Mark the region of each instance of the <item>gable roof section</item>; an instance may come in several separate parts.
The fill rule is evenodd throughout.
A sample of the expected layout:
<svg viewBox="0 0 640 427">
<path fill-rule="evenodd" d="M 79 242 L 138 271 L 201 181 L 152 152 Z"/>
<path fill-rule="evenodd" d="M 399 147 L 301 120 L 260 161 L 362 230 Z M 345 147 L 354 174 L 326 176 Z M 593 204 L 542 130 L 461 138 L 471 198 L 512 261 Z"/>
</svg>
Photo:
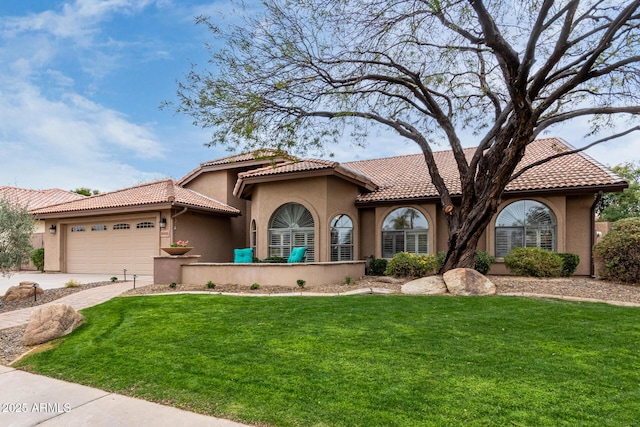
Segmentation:
<svg viewBox="0 0 640 427">
<path fill-rule="evenodd" d="M 506 186 L 506 194 L 528 193 L 547 191 L 596 191 L 601 190 L 620 191 L 628 185 L 625 181 L 600 164 L 583 153 L 574 153 L 550 161 L 529 170 Z M 369 177 L 378 186 L 377 190 L 359 195 L 356 202 L 362 204 L 402 200 L 439 199 L 436 188 L 431 182 L 426 163 L 422 154 L 342 163 L 345 168 L 351 169 Z M 525 155 L 516 171 L 528 165 L 563 151 L 572 150 L 571 146 L 555 137 L 533 141 L 527 148 Z M 442 151 L 433 153 L 441 173 L 452 195 L 461 195 L 461 190 L 458 172 L 452 151 Z M 471 158 L 476 148 L 469 148 L 464 150 L 467 157 Z"/>
<path fill-rule="evenodd" d="M 14 187 L 4 186 L 0 186 L 0 197 L 5 199 L 12 203 L 26 207 L 29 211 L 47 206 L 85 198 L 84 196 L 74 192 L 59 189 L 35 190 Z"/>
<path fill-rule="evenodd" d="M 283 150 L 265 149 L 258 149 L 252 151 L 226 157 L 202 163 L 196 168 L 179 180 L 177 184 L 183 186 L 194 179 L 201 174 L 206 172 L 241 168 L 258 167 L 262 167 L 266 165 L 275 165 L 295 158 Z"/>
<path fill-rule="evenodd" d="M 34 214 L 44 216 L 54 216 L 72 213 L 91 214 L 109 209 L 134 208 L 139 210 L 152 209 L 162 205 L 170 205 L 194 208 L 223 215 L 236 216 L 240 215 L 240 210 L 191 190 L 180 187 L 172 180 L 164 180 L 88 197 L 78 200 L 41 208 L 33 211 Z"/>
<path fill-rule="evenodd" d="M 317 159 L 295 159 L 279 165 L 265 167 L 238 174 L 238 178 L 233 193 L 237 198 L 247 193 L 249 187 L 253 184 L 261 182 L 269 182 L 279 180 L 297 179 L 303 177 L 322 176 L 326 176 L 330 175 L 339 177 L 355 184 L 369 191 L 377 190 L 377 186 L 366 176 L 354 170 L 344 167 L 337 162 Z"/>
</svg>

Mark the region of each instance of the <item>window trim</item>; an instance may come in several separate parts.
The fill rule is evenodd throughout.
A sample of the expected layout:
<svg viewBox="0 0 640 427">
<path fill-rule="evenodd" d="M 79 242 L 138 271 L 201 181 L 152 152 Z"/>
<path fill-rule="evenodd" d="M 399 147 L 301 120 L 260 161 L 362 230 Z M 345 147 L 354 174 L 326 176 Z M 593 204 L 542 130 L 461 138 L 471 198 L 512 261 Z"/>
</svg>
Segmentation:
<svg viewBox="0 0 640 427">
<path fill-rule="evenodd" d="M 533 198 L 528 199 L 519 199 L 506 202 L 497 213 L 491 225 L 493 229 L 492 234 L 493 243 L 491 246 L 493 251 L 493 255 L 500 260 L 503 260 L 510 250 L 516 247 L 540 247 L 555 252 L 559 252 L 559 238 L 560 220 L 555 210 L 549 202 Z M 519 225 L 509 225 L 499 226 L 498 221 L 500 217 L 505 211 L 517 203 L 524 203 L 528 202 L 543 206 L 550 215 L 552 224 L 545 224 L 531 225 L 527 224 Z M 502 230 L 511 230 L 511 238 L 514 232 L 520 231 L 522 242 L 522 246 L 515 246 L 512 244 L 508 247 L 507 252 L 502 251 L 498 252 L 498 233 Z M 542 234 L 551 230 L 550 244 L 551 248 L 539 245 L 542 238 Z M 537 244 L 533 245 L 527 244 L 528 235 L 527 231 L 536 231 L 536 236 Z M 526 216 L 530 209 L 530 207 L 522 211 L 525 216 L 522 220 L 523 224 L 526 220 Z"/>
<path fill-rule="evenodd" d="M 421 254 L 428 254 L 432 252 L 431 231 L 431 227 L 428 215 L 420 209 L 414 206 L 399 206 L 388 211 L 382 220 L 380 227 L 380 249 L 382 258 L 390 258 L 397 253 L 402 252 L 408 252 L 408 241 L 414 240 L 416 250 L 410 253 Z M 424 220 L 426 227 L 422 228 L 394 228 L 385 229 L 385 224 L 392 215 L 403 210 L 412 210 L 416 212 L 421 216 L 420 221 Z M 420 251 L 420 236 L 424 236 L 424 245 L 426 245 L 426 252 Z M 385 251 L 385 245 L 389 241 L 392 246 L 392 251 Z M 399 243 L 403 248 L 398 248 Z"/>
<path fill-rule="evenodd" d="M 343 214 L 337 214 L 329 221 L 329 258 L 331 262 L 346 261 L 354 261 L 354 222 L 348 214 L 341 213 Z M 350 243 L 340 243 L 340 230 L 349 230 L 349 235 Z M 344 218 L 348 219 L 351 227 L 337 227 L 333 224 L 336 224 Z M 341 249 L 347 249 L 349 253 L 346 258 L 343 259 Z M 334 231 L 338 230 L 338 242 L 334 244 Z M 336 256 L 337 259 L 334 259 L 334 247 L 337 249 Z"/>
<path fill-rule="evenodd" d="M 273 212 L 269 220 L 267 248 L 269 257 L 277 256 L 287 258 L 294 247 L 304 246 L 307 248 L 306 257 L 306 262 L 311 262 L 315 261 L 315 235 L 316 221 L 311 212 L 305 205 L 297 202 L 287 202 L 277 207 Z M 293 209 L 304 209 L 304 211 L 300 211 L 297 218 L 290 217 L 286 218 L 287 215 L 295 212 L 284 212 L 287 206 Z M 282 225 L 284 220 L 296 220 L 296 227 L 274 227 L 274 225 Z M 297 221 L 304 218 L 306 222 L 298 225 Z M 282 212 L 284 216 L 279 216 Z M 272 244 L 277 240 L 277 244 Z"/>
</svg>

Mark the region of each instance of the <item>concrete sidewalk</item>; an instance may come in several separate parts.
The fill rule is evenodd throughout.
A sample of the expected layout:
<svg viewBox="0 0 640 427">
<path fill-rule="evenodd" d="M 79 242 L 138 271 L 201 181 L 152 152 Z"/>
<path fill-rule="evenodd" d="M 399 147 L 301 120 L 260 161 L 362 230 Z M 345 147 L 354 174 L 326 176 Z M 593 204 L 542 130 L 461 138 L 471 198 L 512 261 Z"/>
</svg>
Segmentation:
<svg viewBox="0 0 640 427">
<path fill-rule="evenodd" d="M 84 386 L 24 372 L 0 365 L 0 425 L 21 427 L 26 426 L 62 427 L 85 426 L 99 427 L 128 426 L 142 426 L 151 425 L 155 427 L 176 426 L 242 427 L 247 425 L 221 419 L 202 415 L 142 400 L 107 392 Z"/>
</svg>

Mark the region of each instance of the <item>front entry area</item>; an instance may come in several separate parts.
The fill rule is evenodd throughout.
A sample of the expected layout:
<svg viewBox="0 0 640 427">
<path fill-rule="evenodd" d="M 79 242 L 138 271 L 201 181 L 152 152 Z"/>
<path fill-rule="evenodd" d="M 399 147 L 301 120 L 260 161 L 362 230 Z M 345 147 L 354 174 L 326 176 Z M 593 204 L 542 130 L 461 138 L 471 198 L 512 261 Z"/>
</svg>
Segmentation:
<svg viewBox="0 0 640 427">
<path fill-rule="evenodd" d="M 126 268 L 128 275 L 153 275 L 153 257 L 159 255 L 159 232 L 156 219 L 152 218 L 140 218 L 122 219 L 115 221 L 87 221 L 67 224 L 65 228 L 66 246 L 66 273 L 104 273 L 108 275 L 121 275 Z"/>
</svg>

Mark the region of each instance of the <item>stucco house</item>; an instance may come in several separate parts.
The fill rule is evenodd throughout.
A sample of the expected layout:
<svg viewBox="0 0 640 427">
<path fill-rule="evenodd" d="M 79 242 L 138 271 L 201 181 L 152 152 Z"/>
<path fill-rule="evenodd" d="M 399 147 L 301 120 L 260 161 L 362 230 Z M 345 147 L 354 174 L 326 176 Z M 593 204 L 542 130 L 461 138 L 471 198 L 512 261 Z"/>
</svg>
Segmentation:
<svg viewBox="0 0 640 427">
<path fill-rule="evenodd" d="M 294 246 L 308 247 L 306 262 L 324 262 L 389 257 L 398 252 L 433 253 L 446 250 L 447 228 L 437 192 L 430 181 L 423 155 L 419 154 L 342 163 L 315 159 L 297 159 L 282 153 L 256 152 L 232 156 L 204 163 L 178 181 L 165 180 L 32 210 L 52 233 L 45 233 L 45 271 L 118 274 L 126 269 L 132 274 L 152 274 L 154 258 L 164 255 L 162 248 L 177 240 L 188 240 L 201 262 L 232 262 L 234 248 L 252 247 L 255 257 L 288 256 Z M 626 182 L 586 155 L 578 153 L 558 158 L 528 171 L 509 184 L 498 211 L 480 242 L 479 248 L 501 258 L 514 246 L 539 246 L 556 251 L 579 254 L 581 261 L 576 274 L 591 274 L 591 249 L 594 236 L 594 207 L 598 193 L 621 191 L 628 186 Z M 523 166 L 570 148 L 564 141 L 554 138 L 536 140 L 527 149 Z M 457 170 L 450 150 L 434 153 L 441 172 L 454 193 L 458 192 Z M 492 273 L 509 273 L 499 261 L 492 269 Z"/>
</svg>

